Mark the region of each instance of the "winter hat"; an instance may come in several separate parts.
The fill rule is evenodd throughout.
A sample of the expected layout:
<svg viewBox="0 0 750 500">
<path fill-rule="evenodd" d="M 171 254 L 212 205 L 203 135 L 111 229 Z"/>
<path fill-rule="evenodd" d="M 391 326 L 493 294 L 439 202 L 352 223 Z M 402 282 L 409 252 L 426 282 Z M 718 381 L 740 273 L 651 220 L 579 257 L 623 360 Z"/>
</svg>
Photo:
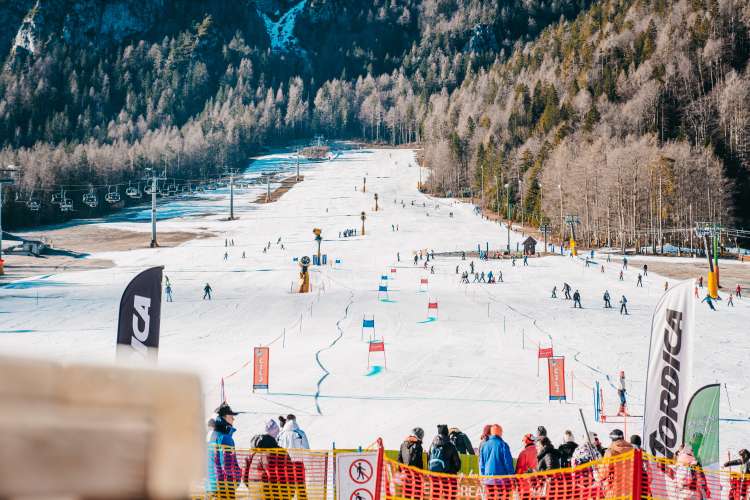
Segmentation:
<svg viewBox="0 0 750 500">
<path fill-rule="evenodd" d="M 545 427 L 543 426 L 538 426 L 537 431 L 537 436 L 539 437 L 543 437 L 547 436 L 547 431 Z"/>
<path fill-rule="evenodd" d="M 502 437 L 503 431 L 502 427 L 498 424 L 493 424 L 490 430 L 490 434 L 493 436 Z"/>
<path fill-rule="evenodd" d="M 624 435 L 622 430 L 618 429 L 614 429 L 610 432 L 609 437 L 614 441 L 624 439 Z"/>
<path fill-rule="evenodd" d="M 270 419 L 266 422 L 265 427 L 265 433 L 273 437 L 273 438 L 277 438 L 278 435 L 280 431 L 279 427 L 275 420 L 271 419 Z"/>
<path fill-rule="evenodd" d="M 449 432 L 448 430 L 448 426 L 444 424 L 441 424 L 437 425 L 437 431 L 438 435 L 447 436 L 448 436 Z"/>
<path fill-rule="evenodd" d="M 642 441 L 640 436 L 636 434 L 635 434 L 630 437 L 630 443 L 634 446 L 640 449 L 642 445 Z"/>
<path fill-rule="evenodd" d="M 235 412 L 231 409 L 231 408 L 227 403 L 223 403 L 216 409 L 216 414 L 217 412 L 218 416 L 222 417 L 230 415 L 235 416 L 239 414 Z"/>
<path fill-rule="evenodd" d="M 424 436 L 424 431 L 423 429 L 419 427 L 415 427 L 412 431 L 413 435 L 416 437 L 420 440 L 422 440 Z"/>
<path fill-rule="evenodd" d="M 531 433 L 528 433 L 523 436 L 522 441 L 525 446 L 527 446 L 534 443 L 535 442 L 535 438 L 534 437 Z"/>
</svg>

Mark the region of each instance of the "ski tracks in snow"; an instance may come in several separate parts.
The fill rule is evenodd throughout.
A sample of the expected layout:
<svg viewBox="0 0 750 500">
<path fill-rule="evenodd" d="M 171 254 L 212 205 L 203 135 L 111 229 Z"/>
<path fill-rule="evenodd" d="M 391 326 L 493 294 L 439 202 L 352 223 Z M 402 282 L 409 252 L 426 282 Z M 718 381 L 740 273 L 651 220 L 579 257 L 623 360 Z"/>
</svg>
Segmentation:
<svg viewBox="0 0 750 500">
<path fill-rule="evenodd" d="M 336 327 L 338 331 L 338 334 L 329 345 L 318 350 L 315 355 L 316 362 L 320 368 L 324 373 L 318 381 L 315 395 L 314 396 L 314 401 L 318 415 L 322 415 L 322 413 L 319 402 L 321 387 L 326 378 L 331 374 L 322 363 L 320 357 L 321 353 L 330 349 L 343 337 L 344 332 L 340 324 L 348 318 L 349 310 L 354 301 L 354 292 L 350 292 L 349 302 L 346 306 L 343 317 L 336 322 Z"/>
</svg>

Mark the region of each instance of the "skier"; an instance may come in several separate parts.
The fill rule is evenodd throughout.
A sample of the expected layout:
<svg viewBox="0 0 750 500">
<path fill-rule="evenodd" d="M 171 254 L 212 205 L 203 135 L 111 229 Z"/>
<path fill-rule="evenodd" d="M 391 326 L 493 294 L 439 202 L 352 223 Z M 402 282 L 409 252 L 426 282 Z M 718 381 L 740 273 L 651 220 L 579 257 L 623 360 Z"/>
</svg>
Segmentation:
<svg viewBox="0 0 750 500">
<path fill-rule="evenodd" d="M 512 266 L 514 266 L 515 268 L 516 262 L 516 258 L 514 257 L 512 257 Z"/>
<path fill-rule="evenodd" d="M 627 308 L 627 300 L 625 296 L 623 295 L 620 302 L 621 306 L 620 310 L 620 314 L 628 315 L 629 314 Z"/>
<path fill-rule="evenodd" d="M 244 250 L 242 254 L 242 259 L 245 259 L 246 258 L 246 254 Z"/>
<path fill-rule="evenodd" d="M 400 252 L 397 252 L 397 262 L 400 262 Z"/>
<path fill-rule="evenodd" d="M 228 239 L 225 239 L 225 247 L 228 247 Z"/>
<path fill-rule="evenodd" d="M 643 287 L 642 279 L 642 275 L 639 273 L 637 278 L 637 282 L 636 286 L 639 287 Z"/>
<path fill-rule="evenodd" d="M 462 251 L 462 260 L 466 260 L 466 252 L 464 251 Z"/>
<path fill-rule="evenodd" d="M 224 261 L 227 261 L 228 259 L 228 252 L 225 252 L 224 257 Z"/>
<path fill-rule="evenodd" d="M 701 301 L 703 302 L 707 302 L 707 303 L 711 310 L 716 311 L 716 309 L 713 303 L 713 300 L 710 295 L 707 294 L 703 300 Z"/>
<path fill-rule="evenodd" d="M 423 455 L 422 440 L 424 436 L 424 432 L 422 428 L 417 427 L 412 430 L 412 432 L 403 442 L 400 447 L 398 457 L 398 462 L 403 464 L 421 469 L 423 468 Z"/>
<path fill-rule="evenodd" d="M 418 262 L 418 255 L 415 254 L 414 257 L 414 265 L 416 266 Z"/>
<path fill-rule="evenodd" d="M 504 282 L 503 277 L 503 275 L 502 270 L 498 270 L 498 278 L 499 282 Z"/>
<path fill-rule="evenodd" d="M 474 265 L 473 261 L 470 261 L 470 273 L 473 274 L 474 274 Z"/>
<path fill-rule="evenodd" d="M 557 298 L 557 287 L 555 286 L 554 285 L 552 290 L 551 297 L 552 298 Z"/>
<path fill-rule="evenodd" d="M 570 300 L 571 298 L 570 292 L 571 288 L 569 284 L 565 283 L 564 282 L 563 290 L 565 297 L 566 300 Z"/>
<path fill-rule="evenodd" d="M 209 301 L 210 299 L 211 301 L 211 295 L 212 289 L 208 282 L 206 284 L 203 289 L 204 293 L 203 298 L 203 300 L 206 300 L 207 297 Z"/>
<path fill-rule="evenodd" d="M 664 289 L 665 293 L 667 291 L 669 286 L 668 281 L 665 281 L 664 285 Z"/>
<path fill-rule="evenodd" d="M 699 287 L 702 288 L 703 288 L 703 276 L 699 276 Z"/>
<path fill-rule="evenodd" d="M 648 266 L 649 265 L 645 264 L 643 266 L 643 274 L 644 276 L 648 276 Z"/>
<path fill-rule="evenodd" d="M 581 301 L 581 297 L 579 292 L 580 291 L 576 290 L 573 295 L 574 307 L 575 308 L 577 307 L 582 309 Z"/>
<path fill-rule="evenodd" d="M 620 371 L 619 378 L 619 387 L 617 391 L 620 401 L 620 405 L 617 416 L 629 416 L 627 409 L 625 378 L 624 371 Z"/>
<path fill-rule="evenodd" d="M 483 270 L 480 275 L 480 277 L 479 282 L 486 283 L 485 276 L 485 274 Z"/>
<path fill-rule="evenodd" d="M 172 289 L 171 285 L 168 281 L 165 288 L 165 290 L 166 298 L 167 302 L 173 302 L 172 293 Z"/>
<path fill-rule="evenodd" d="M 430 273 L 434 275 L 435 274 L 434 267 L 435 266 L 430 266 Z"/>
<path fill-rule="evenodd" d="M 619 274 L 619 281 L 624 281 L 624 275 L 622 269 Z"/>
<path fill-rule="evenodd" d="M 455 269 L 455 273 L 458 274 L 459 274 L 459 265 L 457 265 Z"/>
<path fill-rule="evenodd" d="M 392 228 L 392 232 L 395 232 L 395 225 L 393 224 L 391 224 Z"/>
<path fill-rule="evenodd" d="M 610 299 L 611 299 L 610 295 L 607 289 L 605 292 L 603 296 L 604 304 L 604 308 L 612 308 Z"/>
<path fill-rule="evenodd" d="M 611 261 L 611 254 L 608 254 L 607 257 L 607 262 L 610 263 Z"/>
<path fill-rule="evenodd" d="M 591 262 L 587 257 L 585 260 L 585 266 L 586 268 L 590 267 L 590 262 Z"/>
<path fill-rule="evenodd" d="M 729 295 L 727 305 L 733 307 L 734 307 L 733 298 L 733 297 L 730 291 Z"/>
<path fill-rule="evenodd" d="M 493 283 L 495 282 L 493 272 L 491 271 L 489 271 L 487 275 L 488 283 Z"/>
<path fill-rule="evenodd" d="M 623 269 L 626 270 L 627 270 L 628 266 L 628 262 L 627 257 L 623 257 Z"/>
<path fill-rule="evenodd" d="M 474 276 L 473 284 L 474 283 L 478 283 L 479 279 L 479 273 L 475 273 Z"/>
<path fill-rule="evenodd" d="M 528 255 L 524 255 L 523 260 L 523 264 L 524 266 L 528 266 Z"/>
<path fill-rule="evenodd" d="M 742 288 L 740 284 L 738 283 L 736 287 L 735 291 L 737 298 L 741 299 L 742 297 Z"/>
<path fill-rule="evenodd" d="M 605 272 L 605 268 L 603 264 L 601 267 L 601 273 L 603 274 Z"/>
</svg>

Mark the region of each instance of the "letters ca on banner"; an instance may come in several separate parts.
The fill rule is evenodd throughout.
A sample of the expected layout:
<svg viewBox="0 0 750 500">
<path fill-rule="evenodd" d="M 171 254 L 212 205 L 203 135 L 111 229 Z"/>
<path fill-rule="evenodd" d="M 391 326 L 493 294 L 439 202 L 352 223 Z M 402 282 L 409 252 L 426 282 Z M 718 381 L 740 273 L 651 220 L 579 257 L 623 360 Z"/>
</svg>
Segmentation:
<svg viewBox="0 0 750 500">
<path fill-rule="evenodd" d="M 258 389 L 268 389 L 269 385 L 269 362 L 270 354 L 269 347 L 255 347 L 253 354 L 253 390 Z"/>
<path fill-rule="evenodd" d="M 682 443 L 684 422 L 691 391 L 694 326 L 693 280 L 688 280 L 680 283 L 664 294 L 653 315 L 644 415 L 644 426 L 643 433 L 646 450 L 653 455 L 672 458 Z"/>
<path fill-rule="evenodd" d="M 163 267 L 159 266 L 147 270 L 140 273 L 128 284 L 121 298 L 118 321 L 117 343 L 138 347 L 143 346 L 155 348 L 159 347 L 161 299 L 161 287 Z"/>
<path fill-rule="evenodd" d="M 550 357 L 548 360 L 549 386 L 549 400 L 565 400 L 566 398 L 565 380 L 564 371 L 564 357 Z"/>
</svg>

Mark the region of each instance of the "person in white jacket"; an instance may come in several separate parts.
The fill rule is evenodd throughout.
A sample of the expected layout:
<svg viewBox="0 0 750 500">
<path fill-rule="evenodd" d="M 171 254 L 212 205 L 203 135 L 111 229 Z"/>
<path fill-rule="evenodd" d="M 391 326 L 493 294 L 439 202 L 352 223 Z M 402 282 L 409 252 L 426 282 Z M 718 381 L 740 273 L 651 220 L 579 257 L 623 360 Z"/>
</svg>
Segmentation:
<svg viewBox="0 0 750 500">
<path fill-rule="evenodd" d="M 310 449 L 309 443 L 305 432 L 298 426 L 295 415 L 288 415 L 280 433 L 277 440 L 280 447 L 287 449 Z"/>
</svg>

